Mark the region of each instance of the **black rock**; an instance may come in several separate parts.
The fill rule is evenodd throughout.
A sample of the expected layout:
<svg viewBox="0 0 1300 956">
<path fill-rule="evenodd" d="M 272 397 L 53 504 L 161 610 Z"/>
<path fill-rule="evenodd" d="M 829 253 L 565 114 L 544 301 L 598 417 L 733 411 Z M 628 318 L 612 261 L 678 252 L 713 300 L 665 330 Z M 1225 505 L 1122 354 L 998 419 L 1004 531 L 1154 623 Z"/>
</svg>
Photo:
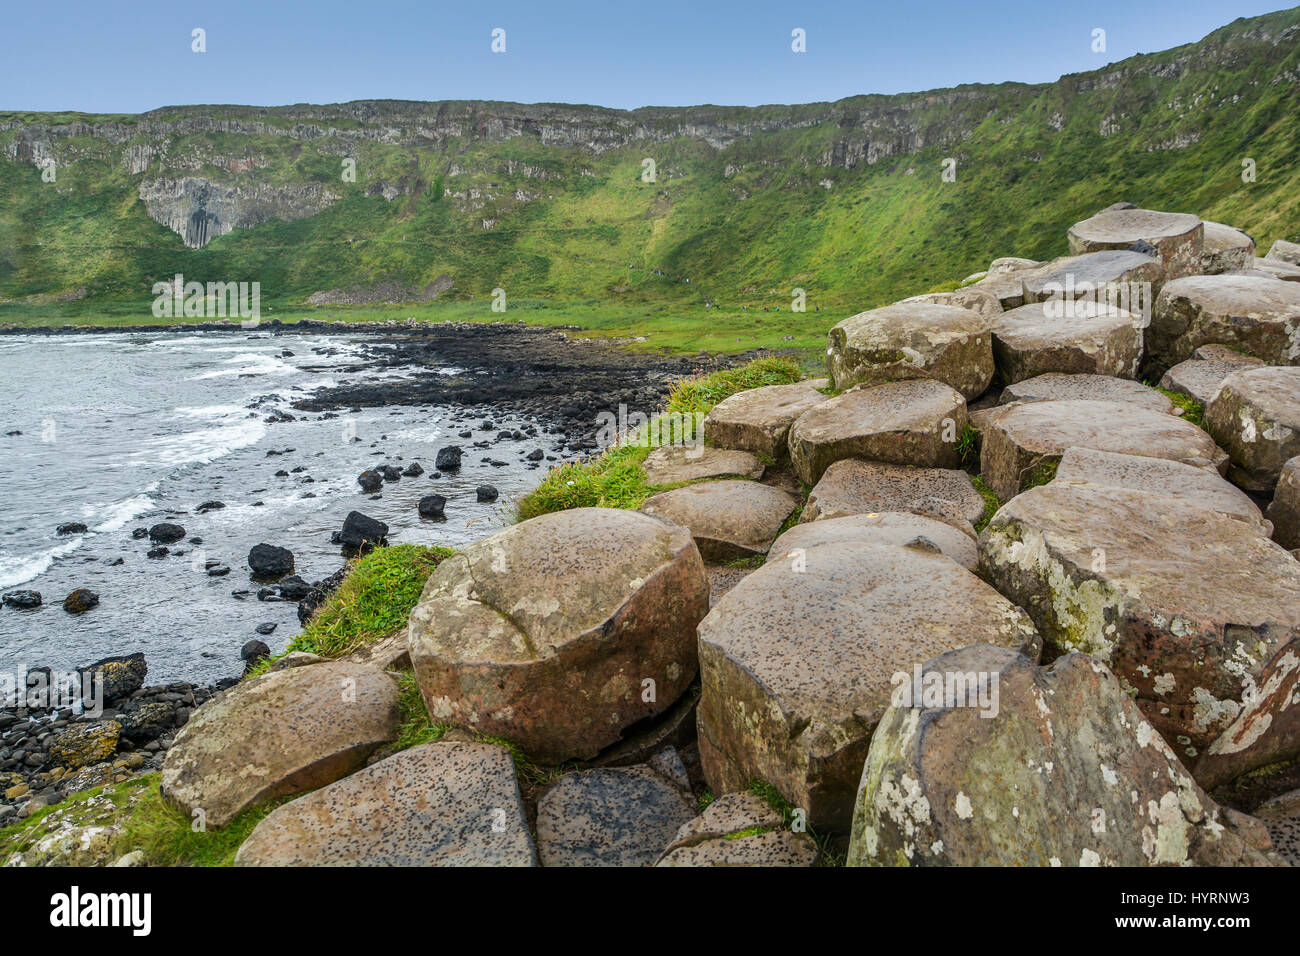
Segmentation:
<svg viewBox="0 0 1300 956">
<path fill-rule="evenodd" d="M 444 511 L 447 498 L 437 494 L 426 496 L 421 498 L 418 504 L 418 511 L 421 517 L 439 519 L 445 517 Z"/>
<path fill-rule="evenodd" d="M 382 474 L 384 481 L 391 482 L 399 481 L 402 475 L 401 470 L 394 466 L 390 465 L 382 465 L 378 470 Z"/>
<path fill-rule="evenodd" d="M 132 539 L 142 539 L 148 536 L 149 532 L 147 528 L 141 527 L 132 530 Z"/>
<path fill-rule="evenodd" d="M 120 714 L 119 719 L 122 736 L 138 745 L 159 738 L 176 725 L 176 714 L 171 704 L 158 701 L 149 701 L 141 704 L 134 710 Z"/>
<path fill-rule="evenodd" d="M 227 566 L 223 565 L 218 565 L 207 569 L 208 576 L 217 577 L 228 575 L 231 569 Z"/>
<path fill-rule="evenodd" d="M 165 523 L 156 524 L 148 529 L 148 535 L 152 541 L 162 543 L 171 543 L 183 539 L 186 534 L 185 529 L 177 524 Z"/>
<path fill-rule="evenodd" d="M 127 697 L 144 686 L 144 681 L 148 671 L 147 663 L 143 654 L 139 652 L 128 655 L 109 657 L 95 662 L 80 669 L 80 673 L 90 676 L 91 680 L 102 680 L 104 701 L 111 702 Z"/>
<path fill-rule="evenodd" d="M 413 462 L 402 471 L 402 475 L 406 477 L 417 477 L 423 474 L 424 470 L 419 463 Z"/>
<path fill-rule="evenodd" d="M 312 585 L 296 574 L 281 579 L 277 585 L 280 596 L 290 601 L 299 601 L 312 590 Z"/>
<path fill-rule="evenodd" d="M 293 572 L 295 567 L 293 553 L 287 549 L 263 543 L 259 543 L 250 550 L 248 557 L 248 564 L 253 575 L 257 577 L 279 577 Z"/>
<path fill-rule="evenodd" d="M 195 508 L 196 512 L 201 514 L 209 511 L 222 509 L 226 507 L 223 502 L 217 500 L 213 500 L 202 503 Z"/>
<path fill-rule="evenodd" d="M 532 461 L 541 461 L 544 457 L 544 452 L 541 448 L 536 449 L 527 456 L 527 460 Z"/>
<path fill-rule="evenodd" d="M 57 526 L 56 533 L 59 535 L 69 535 L 86 533 L 88 529 L 84 523 L 76 522 L 67 522 Z"/>
<path fill-rule="evenodd" d="M 345 565 L 333 574 L 321 581 L 315 583 L 308 594 L 300 600 L 298 608 L 298 617 L 301 624 L 305 625 L 315 612 L 326 599 L 342 583 L 350 568 Z"/>
<path fill-rule="evenodd" d="M 498 491 L 494 486 L 488 485 L 479 485 L 476 491 L 478 502 L 491 502 L 497 500 L 498 496 Z"/>
<path fill-rule="evenodd" d="M 460 469 L 462 451 L 460 446 L 453 445 L 439 449 L 436 454 L 435 467 L 440 471 L 452 471 Z"/>
<path fill-rule="evenodd" d="M 73 591 L 64 599 L 63 606 L 65 611 L 74 614 L 81 614 L 97 606 L 100 600 L 98 594 L 85 588 L 78 588 Z"/>
<path fill-rule="evenodd" d="M 1159 251 L 1155 246 L 1143 239 L 1140 239 L 1129 247 L 1129 251 L 1131 251 L 1145 255 L 1152 256 L 1159 256 Z"/>
<path fill-rule="evenodd" d="M 170 549 L 164 546 L 160 546 L 149 549 L 146 556 L 151 559 L 160 559 L 165 557 L 170 553 Z"/>
<path fill-rule="evenodd" d="M 368 545 L 372 546 L 383 544 L 389 529 L 387 524 L 353 510 L 347 516 L 339 536 L 340 543 L 345 547 L 359 549 Z"/>
<path fill-rule="evenodd" d="M 381 487 L 383 480 L 382 476 L 376 470 L 365 470 L 356 479 L 364 492 L 373 492 L 377 490 Z"/>
<path fill-rule="evenodd" d="M 4 593 L 0 601 L 7 606 L 20 609 L 32 609 L 40 606 L 43 598 L 39 592 L 32 590 L 16 590 Z"/>
<path fill-rule="evenodd" d="M 249 665 L 251 665 L 262 659 L 270 656 L 270 648 L 264 641 L 253 639 L 248 641 L 242 646 L 240 654 L 241 658 Z"/>
<path fill-rule="evenodd" d="M 269 635 L 274 632 L 277 626 L 276 622 L 265 622 L 256 626 L 255 631 L 261 635 Z"/>
</svg>

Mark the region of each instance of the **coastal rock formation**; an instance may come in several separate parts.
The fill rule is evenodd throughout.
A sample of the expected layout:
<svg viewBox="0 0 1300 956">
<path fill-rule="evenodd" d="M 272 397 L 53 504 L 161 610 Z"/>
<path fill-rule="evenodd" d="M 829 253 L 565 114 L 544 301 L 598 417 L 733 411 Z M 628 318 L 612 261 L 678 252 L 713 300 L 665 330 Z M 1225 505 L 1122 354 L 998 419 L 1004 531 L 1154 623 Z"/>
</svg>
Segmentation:
<svg viewBox="0 0 1300 956">
<path fill-rule="evenodd" d="M 815 864 L 821 854 L 810 834 L 784 829 L 782 815 L 756 794 L 737 792 L 722 795 L 712 802 L 701 815 L 683 825 L 655 864 L 666 867 L 727 866 L 764 866 L 807 867 Z"/>
<path fill-rule="evenodd" d="M 1156 300 L 1145 340 L 1151 363 L 1166 368 L 1188 359 L 1198 347 L 1209 344 L 1230 345 L 1273 365 L 1286 365 L 1300 361 L 1300 284 L 1275 278 L 1249 275 L 1191 275 L 1165 284 Z"/>
<path fill-rule="evenodd" d="M 1226 377 L 1205 410 L 1205 428 L 1232 458 L 1230 477 L 1247 490 L 1271 492 L 1285 463 L 1300 452 L 1300 367 L 1258 367 L 1239 370 Z"/>
<path fill-rule="evenodd" d="M 753 481 L 720 480 L 703 482 L 653 495 L 640 507 L 643 512 L 689 529 L 702 557 L 710 563 L 765 554 L 785 521 L 796 509 L 798 502 L 786 492 Z"/>
<path fill-rule="evenodd" d="M 1065 302 L 1033 303 L 999 314 L 991 320 L 994 359 L 998 371 L 1009 384 L 1048 373 L 1089 373 L 1106 376 L 1136 378 L 1143 353 L 1143 321 L 1140 316 L 1119 308 L 1079 299 Z"/>
<path fill-rule="evenodd" d="M 1200 272 L 1204 241 L 1204 231 L 1202 221 L 1194 215 L 1160 212 L 1133 207 L 1123 208 L 1110 207 L 1071 227 L 1068 234 L 1070 255 L 1076 255 L 1107 250 L 1126 250 L 1140 242 L 1153 249 L 1153 255 L 1158 258 L 1169 280 Z"/>
<path fill-rule="evenodd" d="M 923 514 L 935 514 L 935 500 L 948 503 L 961 520 L 973 524 L 979 520 L 985 507 L 984 501 L 966 472 L 956 469 L 913 467 L 850 458 L 837 461 L 828 467 L 810 493 L 800 519 L 805 522 L 867 513 L 913 511 Z"/>
<path fill-rule="evenodd" d="M 766 468 L 756 456 L 746 451 L 698 445 L 664 445 L 651 452 L 643 463 L 642 468 L 648 485 L 665 485 L 706 479 L 727 478 L 744 478 L 754 480 L 761 479 Z"/>
<path fill-rule="evenodd" d="M 820 390 L 829 386 L 829 380 L 816 379 L 785 385 L 773 385 L 739 392 L 718 403 L 706 416 L 702 426 L 707 444 L 725 448 L 740 449 L 778 459 L 787 456 L 787 434 L 794 421 L 806 411 L 826 401 L 828 397 Z"/>
</svg>

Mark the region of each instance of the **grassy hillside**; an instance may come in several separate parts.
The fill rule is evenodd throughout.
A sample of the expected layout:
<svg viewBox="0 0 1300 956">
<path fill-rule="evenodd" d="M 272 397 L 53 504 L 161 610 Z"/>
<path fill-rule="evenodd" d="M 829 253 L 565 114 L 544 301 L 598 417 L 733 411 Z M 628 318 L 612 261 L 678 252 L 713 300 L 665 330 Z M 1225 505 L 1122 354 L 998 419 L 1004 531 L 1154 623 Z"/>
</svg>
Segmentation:
<svg viewBox="0 0 1300 956">
<path fill-rule="evenodd" d="M 1044 258 L 1064 253 L 1067 225 L 1117 200 L 1194 213 L 1248 229 L 1265 249 L 1272 239 L 1300 237 L 1300 8 L 1228 25 L 1196 44 L 1133 59 L 1043 85 L 1003 84 L 789 107 L 614 110 L 505 104 L 347 104 L 337 107 L 183 107 L 135 117 L 0 113 L 0 300 L 0 321 L 147 321 L 151 284 L 180 271 L 189 279 L 261 282 L 264 316 L 482 318 L 578 324 L 614 334 L 649 334 L 647 344 L 718 348 L 815 344 L 838 317 L 961 278 L 1004 254 Z M 185 177 L 244 192 L 252 209 L 269 193 L 323 188 L 336 198 L 327 209 L 294 221 L 268 220 L 193 248 L 149 215 L 140 193 L 151 184 Z M 393 284 L 418 289 L 444 275 L 454 284 L 437 302 L 386 307 L 308 306 L 312 293 Z M 490 313 L 487 300 L 495 287 L 507 290 L 507 315 Z M 789 313 L 794 287 L 807 290 L 808 312 Z M 42 157 L 54 157 L 57 181 L 42 182 Z M 131 150 L 148 152 L 147 169 L 131 172 Z M 946 157 L 956 159 L 956 183 L 940 179 Z M 646 157 L 655 159 L 657 182 L 641 181 Z M 1254 159 L 1256 182 L 1242 182 L 1242 162 Z M 356 161 L 356 182 L 341 177 L 345 157 Z"/>
</svg>

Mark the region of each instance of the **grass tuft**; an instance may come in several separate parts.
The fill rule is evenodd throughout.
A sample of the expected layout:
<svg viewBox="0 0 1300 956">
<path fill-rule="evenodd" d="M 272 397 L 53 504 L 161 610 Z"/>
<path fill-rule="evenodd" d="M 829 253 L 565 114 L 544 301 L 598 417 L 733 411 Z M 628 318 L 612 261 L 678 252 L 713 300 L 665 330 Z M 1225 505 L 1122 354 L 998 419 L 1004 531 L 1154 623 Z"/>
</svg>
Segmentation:
<svg viewBox="0 0 1300 956">
<path fill-rule="evenodd" d="M 984 500 L 984 510 L 974 527 L 977 533 L 982 532 L 1002 504 L 996 495 L 981 476 L 973 476 L 972 484 Z"/>
</svg>

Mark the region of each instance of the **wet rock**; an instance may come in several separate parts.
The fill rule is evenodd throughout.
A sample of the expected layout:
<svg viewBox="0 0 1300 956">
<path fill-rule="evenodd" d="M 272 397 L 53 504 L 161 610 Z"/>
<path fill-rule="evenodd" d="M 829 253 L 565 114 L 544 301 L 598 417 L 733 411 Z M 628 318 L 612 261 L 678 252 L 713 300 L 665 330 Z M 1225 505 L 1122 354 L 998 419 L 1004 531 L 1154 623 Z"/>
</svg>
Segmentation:
<svg viewBox="0 0 1300 956">
<path fill-rule="evenodd" d="M 163 522 L 154 525 L 149 528 L 149 537 L 152 541 L 164 544 L 169 544 L 183 539 L 187 533 L 181 525 Z"/>
<path fill-rule="evenodd" d="M 298 601 L 304 598 L 311 592 L 312 586 L 297 574 L 284 577 L 277 582 L 276 587 L 280 597 L 289 601 Z"/>
<path fill-rule="evenodd" d="M 424 474 L 424 468 L 417 462 L 413 462 L 401 471 L 404 477 L 418 477 Z"/>
<path fill-rule="evenodd" d="M 785 521 L 797 508 L 797 501 L 786 492 L 753 481 L 719 480 L 694 484 L 653 495 L 643 503 L 640 511 L 688 529 L 705 561 L 717 562 L 765 554 Z"/>
<path fill-rule="evenodd" d="M 91 686 L 98 682 L 102 687 L 102 691 L 105 701 L 111 703 L 130 696 L 143 687 L 148 671 L 148 666 L 143 653 L 137 652 L 127 655 L 108 657 L 92 663 L 81 669 L 83 681 L 88 678 Z"/>
<path fill-rule="evenodd" d="M 278 578 L 294 571 L 295 562 L 293 553 L 287 549 L 263 543 L 259 543 L 250 550 L 248 557 L 248 565 L 253 576 L 260 578 Z"/>
<path fill-rule="evenodd" d="M 358 474 L 357 481 L 364 493 L 372 493 L 379 490 L 383 483 L 383 477 L 377 470 L 369 469 Z"/>
<path fill-rule="evenodd" d="M 826 401 L 828 397 L 819 390 L 829 385 L 828 379 L 812 379 L 790 384 L 767 386 L 738 392 L 717 404 L 705 417 L 703 427 L 706 442 L 713 446 L 744 450 L 778 460 L 787 456 L 787 437 L 790 427 L 797 418 L 809 409 Z"/>
<path fill-rule="evenodd" d="M 446 498 L 441 495 L 429 495 L 421 498 L 418 503 L 417 508 L 418 512 L 422 518 L 440 519 L 445 517 Z"/>
<path fill-rule="evenodd" d="M 256 633 L 264 636 L 269 635 L 274 632 L 277 626 L 275 622 L 267 622 L 257 625 L 255 629 Z"/>
<path fill-rule="evenodd" d="M 385 544 L 389 529 L 388 524 L 353 510 L 347 516 L 339 535 L 340 543 L 347 548 L 362 549 Z"/>
<path fill-rule="evenodd" d="M 20 589 L 12 591 L 5 592 L 0 600 L 6 606 L 19 609 L 33 609 L 39 607 L 42 603 L 42 595 L 38 591 L 27 589 Z"/>
<path fill-rule="evenodd" d="M 264 641 L 253 639 L 246 642 L 241 648 L 240 654 L 241 658 L 249 667 L 270 656 L 270 648 Z"/>
<path fill-rule="evenodd" d="M 78 522 L 66 522 L 57 526 L 56 533 L 61 536 L 79 534 L 83 534 L 87 532 L 87 527 L 84 523 Z"/>
<path fill-rule="evenodd" d="M 495 501 L 498 497 L 498 490 L 493 486 L 484 484 L 477 487 L 476 492 L 477 501 L 481 503 L 486 503 Z"/>
<path fill-rule="evenodd" d="M 435 459 L 435 467 L 439 472 L 456 471 L 461 467 L 462 449 L 458 446 L 453 445 L 442 448 L 437 451 Z"/>
<path fill-rule="evenodd" d="M 222 502 L 218 500 L 209 500 L 198 505 L 195 509 L 196 513 L 203 514 L 207 513 L 211 511 L 224 509 L 227 506 Z"/>
<path fill-rule="evenodd" d="M 71 592 L 63 601 L 63 607 L 66 612 L 74 614 L 85 613 L 98 605 L 100 600 L 97 593 L 85 588 L 78 588 Z"/>
<path fill-rule="evenodd" d="M 1226 377 L 1205 410 L 1205 428 L 1232 458 L 1229 478 L 1247 490 L 1271 492 L 1277 482 L 1284 464 L 1300 452 L 1300 367 L 1258 367 L 1239 370 Z"/>
</svg>

